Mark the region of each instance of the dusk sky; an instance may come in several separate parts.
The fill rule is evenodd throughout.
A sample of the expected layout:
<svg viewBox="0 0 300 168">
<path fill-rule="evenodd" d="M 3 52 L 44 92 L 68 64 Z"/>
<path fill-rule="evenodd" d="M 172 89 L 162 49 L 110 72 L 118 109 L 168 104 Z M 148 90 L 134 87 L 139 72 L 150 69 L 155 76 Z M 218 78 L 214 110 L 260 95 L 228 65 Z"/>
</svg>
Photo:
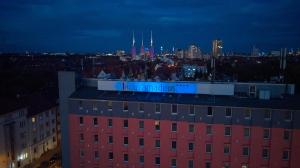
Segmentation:
<svg viewBox="0 0 300 168">
<path fill-rule="evenodd" d="M 262 50 L 275 50 L 283 47 L 296 48 L 300 47 L 300 0 L 230 0 L 226 1 L 212 0 L 207 1 L 201 0 L 119 0 L 47 0 L 0 0 L 0 51 L 20 52 L 25 50 L 32 51 L 80 52 L 113 51 L 120 49 L 129 50 L 131 43 L 133 29 L 136 35 L 137 49 L 140 47 L 142 31 L 144 35 L 145 47 L 150 43 L 150 30 L 153 31 L 155 51 L 162 45 L 165 49 L 178 48 L 186 48 L 191 44 L 196 44 L 206 52 L 210 52 L 212 40 L 218 38 L 223 40 L 225 51 L 239 51 L 250 52 L 251 46 L 255 45 Z"/>
</svg>

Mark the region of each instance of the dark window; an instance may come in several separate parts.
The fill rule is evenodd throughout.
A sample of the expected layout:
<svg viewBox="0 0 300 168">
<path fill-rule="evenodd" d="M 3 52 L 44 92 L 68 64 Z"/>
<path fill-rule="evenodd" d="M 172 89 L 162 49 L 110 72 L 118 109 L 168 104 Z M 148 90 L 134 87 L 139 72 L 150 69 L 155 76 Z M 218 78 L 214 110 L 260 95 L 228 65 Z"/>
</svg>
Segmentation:
<svg viewBox="0 0 300 168">
<path fill-rule="evenodd" d="M 79 117 L 79 123 L 82 125 L 84 122 L 83 117 Z"/>
<path fill-rule="evenodd" d="M 160 157 L 155 157 L 155 163 L 156 165 L 160 165 Z"/>
<path fill-rule="evenodd" d="M 232 117 L 232 109 L 230 108 L 226 108 L 225 115 L 227 117 Z"/>
<path fill-rule="evenodd" d="M 128 137 L 124 137 L 123 139 L 123 143 L 124 145 L 128 145 Z"/>
<path fill-rule="evenodd" d="M 98 119 L 96 118 L 94 118 L 93 121 L 94 126 L 97 126 L 98 124 Z"/>
<path fill-rule="evenodd" d="M 94 151 L 94 157 L 95 159 L 99 159 L 99 151 Z"/>
<path fill-rule="evenodd" d="M 144 112 L 144 103 L 140 103 L 139 106 L 139 110 L 140 112 Z"/>
<path fill-rule="evenodd" d="M 108 139 L 108 143 L 111 144 L 113 143 L 113 136 L 109 136 Z"/>
<path fill-rule="evenodd" d="M 176 141 L 172 141 L 171 148 L 172 146 L 172 150 L 176 150 L 177 146 L 177 142 Z"/>
<path fill-rule="evenodd" d="M 155 111 L 156 113 L 160 113 L 161 109 L 160 104 L 155 104 Z"/>
<path fill-rule="evenodd" d="M 80 151 L 80 157 L 84 157 L 84 150 L 82 148 Z"/>
<path fill-rule="evenodd" d="M 113 102 L 109 101 L 107 103 L 108 110 L 110 110 L 111 112 L 112 108 L 112 103 Z"/>
<path fill-rule="evenodd" d="M 266 120 L 270 120 L 271 118 L 271 111 L 267 109 L 264 111 L 264 119 Z"/>
<path fill-rule="evenodd" d="M 250 128 L 244 128 L 244 136 L 245 138 L 249 138 L 250 136 Z"/>
<path fill-rule="evenodd" d="M 282 155 L 282 159 L 285 160 L 289 160 L 289 152 L 290 151 L 287 150 L 283 151 Z"/>
<path fill-rule="evenodd" d="M 84 141 L 84 134 L 82 133 L 80 133 L 80 141 Z"/>
<path fill-rule="evenodd" d="M 224 144 L 224 154 L 229 154 L 230 152 L 230 144 Z"/>
<path fill-rule="evenodd" d="M 174 168 L 177 166 L 177 160 L 175 159 L 171 159 L 171 167 Z"/>
<path fill-rule="evenodd" d="M 193 168 L 194 166 L 194 161 L 193 160 L 189 160 L 188 163 L 188 168 Z"/>
<path fill-rule="evenodd" d="M 142 148 L 144 145 L 144 138 L 139 138 L 139 144 Z"/>
<path fill-rule="evenodd" d="M 212 151 L 212 144 L 206 144 L 205 151 L 206 149 L 206 153 L 211 153 Z"/>
<path fill-rule="evenodd" d="M 211 163 L 210 162 L 206 162 L 205 164 L 205 168 L 211 168 Z"/>
<path fill-rule="evenodd" d="M 155 140 L 155 146 L 156 148 L 160 148 L 160 140 Z"/>
<path fill-rule="evenodd" d="M 188 143 L 188 149 L 189 151 L 193 151 L 194 149 L 194 143 Z"/>
<path fill-rule="evenodd" d="M 113 125 L 113 120 L 112 119 L 108 119 L 108 127 L 112 127 Z"/>
<path fill-rule="evenodd" d="M 244 118 L 247 119 L 251 119 L 251 109 L 247 108 L 244 112 Z"/>
<path fill-rule="evenodd" d="M 225 131 L 224 132 L 225 136 L 231 136 L 231 127 L 225 127 Z"/>
<path fill-rule="evenodd" d="M 160 131 L 160 122 L 159 121 L 155 121 L 155 129 L 156 131 Z"/>
<path fill-rule="evenodd" d="M 190 133 L 194 132 L 194 125 L 193 124 L 189 124 L 189 131 Z"/>
<path fill-rule="evenodd" d="M 290 140 L 290 133 L 292 133 L 288 130 L 284 130 L 284 134 L 283 139 L 286 140 Z"/>
<path fill-rule="evenodd" d="M 206 133 L 207 135 L 211 135 L 212 133 L 212 126 L 211 125 L 207 125 L 206 128 Z"/>
<path fill-rule="evenodd" d="M 172 132 L 176 132 L 177 130 L 177 123 L 172 123 Z"/>
<path fill-rule="evenodd" d="M 144 129 L 144 121 L 139 121 L 139 129 Z"/>
<path fill-rule="evenodd" d="M 207 112 L 207 116 L 213 116 L 213 112 L 212 107 L 208 107 Z"/>
<path fill-rule="evenodd" d="M 284 114 L 284 119 L 287 121 L 291 121 L 292 119 L 292 112 L 290 111 L 285 111 Z"/>
<path fill-rule="evenodd" d="M 194 105 L 190 105 L 189 108 L 189 114 L 191 115 L 195 115 L 195 106 Z"/>
<path fill-rule="evenodd" d="M 128 102 L 123 102 L 123 109 L 124 111 L 128 111 Z"/>
<path fill-rule="evenodd" d="M 264 129 L 263 132 L 263 138 L 265 139 L 269 139 L 270 137 L 270 129 Z"/>
<path fill-rule="evenodd" d="M 99 139 L 97 134 L 95 134 L 94 137 L 94 142 L 97 143 Z"/>
<path fill-rule="evenodd" d="M 123 157 L 124 162 L 128 162 L 128 154 L 124 154 Z"/>
<path fill-rule="evenodd" d="M 124 128 L 128 128 L 128 120 L 123 120 L 123 126 Z"/>
<path fill-rule="evenodd" d="M 172 114 L 177 114 L 177 104 L 172 104 Z"/>
<path fill-rule="evenodd" d="M 139 157 L 139 161 L 142 165 L 144 162 L 144 155 L 140 155 Z"/>
<path fill-rule="evenodd" d="M 108 154 L 108 158 L 109 160 L 113 160 L 114 156 L 113 157 L 113 152 L 109 152 Z"/>
<path fill-rule="evenodd" d="M 262 156 L 264 159 L 268 159 L 269 157 L 269 149 L 268 148 L 264 148 L 262 152 Z"/>
<path fill-rule="evenodd" d="M 242 155 L 245 156 L 249 156 L 249 147 L 243 147 L 242 150 Z"/>
</svg>

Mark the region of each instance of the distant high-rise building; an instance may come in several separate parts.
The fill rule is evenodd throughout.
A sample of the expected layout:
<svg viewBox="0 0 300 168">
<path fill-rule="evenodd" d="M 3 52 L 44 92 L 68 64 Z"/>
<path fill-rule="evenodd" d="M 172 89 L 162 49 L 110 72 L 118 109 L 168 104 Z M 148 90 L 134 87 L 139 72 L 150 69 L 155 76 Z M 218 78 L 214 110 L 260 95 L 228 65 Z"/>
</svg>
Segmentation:
<svg viewBox="0 0 300 168">
<path fill-rule="evenodd" d="M 143 40 L 143 32 L 142 34 L 142 38 L 140 51 L 140 55 L 142 58 L 145 54 L 145 50 Z"/>
<path fill-rule="evenodd" d="M 132 44 L 131 53 L 132 59 L 135 59 L 136 57 L 136 51 L 135 44 L 135 40 L 134 31 L 133 33 Z"/>
<path fill-rule="evenodd" d="M 257 47 L 253 46 L 251 54 L 253 56 L 259 56 L 259 49 Z"/>
<path fill-rule="evenodd" d="M 150 45 L 150 59 L 154 59 L 154 52 L 153 39 L 152 32 L 151 30 L 151 34 Z"/>
<path fill-rule="evenodd" d="M 212 56 L 217 57 L 221 56 L 222 54 L 223 44 L 222 40 L 213 40 Z"/>
<path fill-rule="evenodd" d="M 187 57 L 191 59 L 200 58 L 201 56 L 201 52 L 200 48 L 195 45 L 191 45 L 190 47 L 189 45 Z"/>
</svg>

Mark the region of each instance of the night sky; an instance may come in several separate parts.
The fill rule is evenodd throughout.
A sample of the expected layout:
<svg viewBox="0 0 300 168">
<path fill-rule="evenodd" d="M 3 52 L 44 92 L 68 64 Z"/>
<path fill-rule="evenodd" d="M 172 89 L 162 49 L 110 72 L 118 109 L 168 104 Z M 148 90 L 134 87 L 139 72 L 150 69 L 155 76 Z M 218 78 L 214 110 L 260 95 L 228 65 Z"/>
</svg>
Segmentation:
<svg viewBox="0 0 300 168">
<path fill-rule="evenodd" d="M 166 49 L 177 48 L 185 48 L 192 43 L 198 45 L 206 52 L 210 52 L 212 40 L 218 38 L 223 39 L 225 51 L 250 52 L 252 46 L 254 45 L 263 50 L 271 50 L 283 47 L 296 48 L 300 47 L 300 0 L 208 0 L 118 0 L 4 0 L 0 0 L 0 52 L 14 52 L 31 51 L 42 52 L 47 51 L 66 52 L 80 52 L 113 51 L 119 49 L 130 50 L 132 31 L 135 30 L 137 45 L 139 50 L 141 41 L 141 34 L 144 33 L 145 45 L 149 45 L 150 39 L 150 30 L 153 30 L 154 42 L 156 52 L 162 44 Z"/>
</svg>

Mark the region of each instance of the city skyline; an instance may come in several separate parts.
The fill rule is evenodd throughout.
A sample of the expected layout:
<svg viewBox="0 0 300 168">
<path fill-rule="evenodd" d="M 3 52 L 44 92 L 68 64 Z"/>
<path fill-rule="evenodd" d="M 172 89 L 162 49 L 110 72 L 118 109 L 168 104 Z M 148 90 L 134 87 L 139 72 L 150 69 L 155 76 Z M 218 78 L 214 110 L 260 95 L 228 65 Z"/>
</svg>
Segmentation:
<svg viewBox="0 0 300 168">
<path fill-rule="evenodd" d="M 222 39 L 224 43 L 224 51 L 231 51 L 250 52 L 253 45 L 264 50 L 275 50 L 283 47 L 294 48 L 299 48 L 300 24 L 296 21 L 300 13 L 297 7 L 300 3 L 294 0 L 288 1 L 245 1 L 241 2 L 236 0 L 228 2 L 211 1 L 207 2 L 193 0 L 183 3 L 179 1 L 141 1 L 137 2 L 129 0 L 125 1 L 90 1 L 89 3 L 77 1 L 31 1 L 5 1 L 0 4 L 0 18 L 4 24 L 0 29 L 0 51 L 5 52 L 39 51 L 44 52 L 48 51 L 59 52 L 107 52 L 123 49 L 130 52 L 131 45 L 132 31 L 136 33 L 136 44 L 141 44 L 142 34 L 144 32 L 144 46 L 150 46 L 150 31 L 153 30 L 154 46 L 156 51 L 162 46 L 166 48 L 185 48 L 194 43 L 206 52 L 210 52 L 212 39 Z"/>
</svg>

